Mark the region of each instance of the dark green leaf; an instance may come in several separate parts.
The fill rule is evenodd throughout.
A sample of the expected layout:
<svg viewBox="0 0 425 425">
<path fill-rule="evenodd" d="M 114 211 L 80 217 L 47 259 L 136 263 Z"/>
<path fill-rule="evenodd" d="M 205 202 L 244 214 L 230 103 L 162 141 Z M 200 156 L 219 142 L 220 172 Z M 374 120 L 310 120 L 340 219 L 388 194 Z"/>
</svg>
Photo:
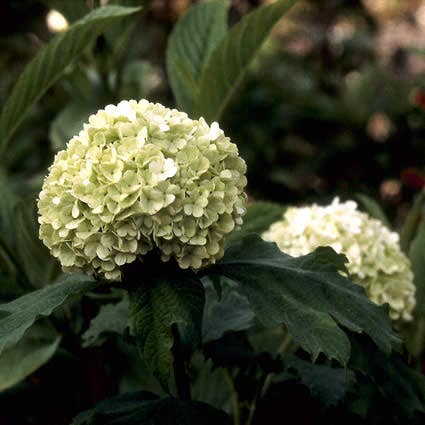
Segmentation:
<svg viewBox="0 0 425 425">
<path fill-rule="evenodd" d="M 135 336 L 141 353 L 150 369 L 160 382 L 163 387 L 167 388 L 173 361 L 172 349 L 174 342 L 174 338 L 172 330 L 173 325 L 177 325 L 184 346 L 192 348 L 199 345 L 201 336 L 201 325 L 204 302 L 204 291 L 201 281 L 192 271 L 181 271 L 177 269 L 172 272 L 157 271 L 157 276 L 147 279 L 143 276 L 139 287 L 130 292 L 130 314 L 132 330 Z"/>
<path fill-rule="evenodd" d="M 206 297 L 204 313 L 202 325 L 202 339 L 204 343 L 221 338 L 226 332 L 233 331 L 240 331 L 248 329 L 254 325 L 254 314 L 246 297 L 239 293 L 226 281 L 221 283 L 222 289 L 222 293 L 220 298 L 212 287 L 206 288 Z"/>
<path fill-rule="evenodd" d="M 61 81 L 67 93 L 71 99 L 71 102 L 76 102 L 90 104 L 97 104 L 102 107 L 100 99 L 102 91 L 100 76 L 90 68 L 88 68 L 84 63 L 76 62 L 68 67 Z"/>
<path fill-rule="evenodd" d="M 69 275 L 61 278 L 58 282 L 27 294 L 9 303 L 0 305 L 0 353 L 6 348 L 10 347 L 17 343 L 23 336 L 26 330 L 31 327 L 34 322 L 41 317 L 50 315 L 54 310 L 65 302 L 69 297 L 81 294 L 96 287 L 98 285 L 91 277 L 83 275 Z"/>
<path fill-rule="evenodd" d="M 409 255 L 414 275 L 414 281 L 416 288 L 416 306 L 415 313 L 418 315 L 425 315 L 425 218 L 420 223 L 416 233 L 416 237 L 414 238 L 410 247 L 410 251 Z"/>
<path fill-rule="evenodd" d="M 425 202 L 425 193 L 421 192 L 415 197 L 414 202 L 406 218 L 403 226 L 400 232 L 400 245 L 402 249 L 405 253 L 409 253 L 409 247 L 411 242 L 414 237 L 421 217 Z"/>
<path fill-rule="evenodd" d="M 94 113 L 99 109 L 99 105 L 95 104 L 89 104 L 82 102 L 74 101 L 76 102 L 69 103 L 54 119 L 51 124 L 49 132 L 49 136 L 52 144 L 52 148 L 56 151 L 64 149 L 69 140 L 74 136 L 78 135 L 78 134 L 83 127 L 83 124 L 88 121 L 89 116 Z"/>
<path fill-rule="evenodd" d="M 133 60 L 135 61 L 128 62 L 123 69 L 122 74 L 120 88 L 120 97 L 124 99 L 136 99 L 149 98 L 150 91 L 155 84 L 149 83 L 156 80 L 155 75 L 156 70 L 149 61 L 141 60 Z"/>
<path fill-rule="evenodd" d="M 388 356 L 374 349 L 370 342 L 362 338 L 351 338 L 353 348 L 349 366 L 350 368 L 359 372 L 369 381 L 393 409 L 405 412 L 408 416 L 412 415 L 414 411 L 425 412 L 425 377 L 420 373 L 408 367 L 398 353 Z M 400 423 L 409 423 L 404 421 L 400 419 Z"/>
<path fill-rule="evenodd" d="M 128 297 L 124 297 L 121 301 L 115 304 L 108 304 L 101 307 L 97 316 L 91 321 L 90 326 L 82 336 L 83 342 L 83 347 L 87 347 L 97 345 L 101 345 L 108 334 L 115 334 L 122 335 L 127 327 L 129 319 L 129 302 Z"/>
<path fill-rule="evenodd" d="M 141 8 L 129 8 L 117 6 L 106 6 L 94 10 L 83 18 L 72 25 L 66 32 L 56 36 L 52 41 L 41 50 L 20 76 L 3 108 L 0 118 L 0 151 L 5 148 L 8 142 L 29 111 L 32 106 L 63 73 L 66 67 L 83 52 L 86 47 L 100 34 L 116 21 L 139 11 Z"/>
<path fill-rule="evenodd" d="M 142 390 L 151 391 L 158 395 L 165 396 L 169 395 L 163 390 L 158 381 L 152 374 L 143 358 L 141 356 L 135 344 L 125 341 L 126 338 L 116 338 L 116 344 L 119 351 L 121 360 L 120 365 L 120 371 L 118 373 L 120 377 L 119 384 L 119 393 L 121 394 L 127 392 L 140 391 Z"/>
<path fill-rule="evenodd" d="M 18 202 L 18 198 L 15 194 L 12 186 L 8 180 L 0 175 L 0 195 L 1 199 L 0 206 L 0 246 L 2 241 L 9 249 L 13 248 L 15 240 L 14 227 L 14 211 L 15 207 Z"/>
<path fill-rule="evenodd" d="M 102 73 L 106 74 L 111 72 L 115 74 L 117 67 L 118 69 L 129 59 L 129 51 L 131 48 L 131 42 L 138 41 L 135 29 L 140 23 L 131 16 L 127 16 L 112 27 L 110 28 L 103 34 L 105 43 L 102 46 L 102 48 L 97 50 L 97 61 L 99 65 L 99 69 Z M 109 2 L 110 5 L 115 4 L 128 7 L 140 6 L 145 11 L 147 5 L 152 0 L 118 0 Z"/>
<path fill-rule="evenodd" d="M 325 406 L 335 406 L 344 399 L 346 395 L 353 385 L 355 381 L 355 375 L 351 370 L 343 368 L 336 368 L 324 365 L 313 364 L 309 362 L 300 359 L 292 355 L 283 355 L 284 366 L 288 370 L 294 370 L 299 377 L 302 384 L 309 388 L 312 395 L 320 399 Z M 279 374 L 273 380 L 279 383 Z"/>
<path fill-rule="evenodd" d="M 283 341 L 288 341 L 288 345 L 287 349 L 289 349 L 291 344 L 290 344 L 288 339 L 289 337 L 286 330 L 284 326 L 278 326 L 274 328 L 270 328 L 258 327 L 250 331 L 248 335 L 249 341 L 254 351 L 259 352 L 266 352 L 270 353 L 274 358 L 281 353 Z"/>
<path fill-rule="evenodd" d="M 0 392 L 15 385 L 49 361 L 56 351 L 61 338 L 48 322 L 38 322 L 28 330 L 20 341 L 15 345 L 3 351 L 0 357 Z"/>
<path fill-rule="evenodd" d="M 367 299 L 362 288 L 352 283 L 337 272 L 344 267 L 345 257 L 337 254 L 330 248 L 320 248 L 306 256 L 294 258 L 282 253 L 275 244 L 262 241 L 257 235 L 251 235 L 230 247 L 221 261 L 208 271 L 221 274 L 238 283 L 238 288 L 248 299 L 259 321 L 266 327 L 274 327 L 282 323 L 286 325 L 289 332 L 298 343 L 315 358 L 322 352 L 330 358 L 334 358 L 345 364 L 349 358 L 350 344 L 347 336 L 336 322 L 351 330 L 367 333 L 383 351 L 388 352 L 400 341 L 392 329 L 387 308 L 377 306 Z"/>
<path fill-rule="evenodd" d="M 37 288 L 49 284 L 59 273 L 59 264 L 57 260 L 51 256 L 48 250 L 38 237 L 38 226 L 34 204 L 22 201 L 15 207 L 14 222 L 14 226 L 16 238 L 17 257 L 22 268 L 27 278 L 32 285 Z"/>
<path fill-rule="evenodd" d="M 410 352 L 413 356 L 418 357 L 424 352 L 425 348 L 425 220 L 422 220 L 419 225 L 415 237 L 410 245 L 409 255 L 414 276 L 414 282 L 416 289 L 416 304 L 414 312 L 414 318 L 413 322 L 408 323 L 403 326 L 404 335 L 406 340 L 406 344 Z"/>
<path fill-rule="evenodd" d="M 232 232 L 226 240 L 227 247 L 233 243 L 246 237 L 247 235 L 255 233 L 260 235 L 264 232 L 275 222 L 282 219 L 286 207 L 276 203 L 260 201 L 248 206 L 246 215 L 243 220 L 243 225 L 238 229 Z"/>
<path fill-rule="evenodd" d="M 199 90 L 194 112 L 196 117 L 203 116 L 207 122 L 219 120 L 224 109 L 242 78 L 246 73 L 250 64 L 258 52 L 261 46 L 268 36 L 272 28 L 294 3 L 294 0 L 279 0 L 271 4 L 262 6 L 242 18 L 240 22 L 230 29 L 224 38 L 212 53 L 201 75 Z"/>
<path fill-rule="evenodd" d="M 218 0 L 213 2 L 203 3 L 192 6 L 184 16 L 179 20 L 169 38 L 166 55 L 167 69 L 170 82 L 179 109 L 183 110 L 190 115 L 193 111 L 193 103 L 199 93 L 199 82 L 201 73 L 213 50 L 223 38 L 227 29 L 227 13 L 229 6 L 229 0 Z"/>
<path fill-rule="evenodd" d="M 224 368 L 216 367 L 211 359 L 206 360 L 200 353 L 195 353 L 191 362 L 191 375 L 193 375 L 191 382 L 192 399 L 203 402 L 216 408 L 230 413 L 232 409 L 231 401 L 232 399 L 231 388 L 228 381 L 227 371 Z"/>
<path fill-rule="evenodd" d="M 182 425 L 230 425 L 230 418 L 225 413 L 214 408 L 204 403 L 193 401 L 184 401 L 171 398 L 158 399 L 155 395 L 145 392 L 138 392 L 124 394 L 111 399 L 105 400 L 100 403 L 94 408 L 82 413 L 75 418 L 71 425 Z"/>
<path fill-rule="evenodd" d="M 381 221 L 386 227 L 391 228 L 391 226 L 385 213 L 380 206 L 377 201 L 368 196 L 364 194 L 357 194 L 356 197 L 370 216 Z"/>
</svg>

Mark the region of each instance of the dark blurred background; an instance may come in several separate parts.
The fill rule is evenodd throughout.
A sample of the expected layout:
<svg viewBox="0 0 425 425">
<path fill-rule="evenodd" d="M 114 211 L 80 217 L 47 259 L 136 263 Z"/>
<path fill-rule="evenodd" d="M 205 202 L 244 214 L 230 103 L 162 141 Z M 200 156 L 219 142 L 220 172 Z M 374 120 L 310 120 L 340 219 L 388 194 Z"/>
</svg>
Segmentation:
<svg viewBox="0 0 425 425">
<path fill-rule="evenodd" d="M 284 203 L 327 200 L 335 195 L 347 198 L 358 192 L 367 193 L 379 201 L 393 220 L 401 220 L 412 197 L 424 185 L 425 138 L 425 2 L 418 0 L 325 0 L 321 1 L 299 1 L 288 17 L 282 20 L 263 49 L 227 111 L 221 124 L 238 145 L 249 166 L 249 193 L 255 199 L 269 199 Z M 39 184 L 53 156 L 78 129 L 91 113 L 108 103 L 124 98 L 147 98 L 173 107 L 173 101 L 167 80 L 164 57 L 167 37 L 174 24 L 192 2 L 188 0 L 155 0 L 150 3 L 149 10 L 131 30 L 130 35 L 123 39 L 119 30 L 99 38 L 93 52 L 68 69 L 65 77 L 41 99 L 11 145 L 3 169 L 35 186 Z M 36 53 L 64 24 L 51 10 L 56 8 L 78 18 L 80 4 L 91 7 L 97 1 L 25 0 L 1 2 L 0 21 L 0 98 L 2 103 L 24 67 Z M 233 0 L 230 17 L 234 21 L 263 1 Z M 99 2 L 103 3 L 140 4 L 141 0 Z"/>
</svg>

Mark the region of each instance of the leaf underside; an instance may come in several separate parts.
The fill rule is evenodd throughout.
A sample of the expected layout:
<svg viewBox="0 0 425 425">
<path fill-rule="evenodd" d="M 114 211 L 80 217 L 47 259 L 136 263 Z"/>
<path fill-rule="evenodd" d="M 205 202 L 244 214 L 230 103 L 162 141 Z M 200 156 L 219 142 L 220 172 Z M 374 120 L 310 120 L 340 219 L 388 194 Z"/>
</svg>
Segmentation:
<svg viewBox="0 0 425 425">
<path fill-rule="evenodd" d="M 174 342 L 172 327 L 177 324 L 182 344 L 187 347 L 198 347 L 201 337 L 201 325 L 204 302 L 204 292 L 202 284 L 198 277 L 191 271 L 176 271 L 172 273 L 162 273 L 158 271 L 157 276 L 141 282 L 139 286 L 130 291 L 130 319 L 132 330 L 135 335 L 140 352 L 150 369 L 163 387 L 167 389 L 173 363 L 173 357 L 172 350 Z"/>
</svg>

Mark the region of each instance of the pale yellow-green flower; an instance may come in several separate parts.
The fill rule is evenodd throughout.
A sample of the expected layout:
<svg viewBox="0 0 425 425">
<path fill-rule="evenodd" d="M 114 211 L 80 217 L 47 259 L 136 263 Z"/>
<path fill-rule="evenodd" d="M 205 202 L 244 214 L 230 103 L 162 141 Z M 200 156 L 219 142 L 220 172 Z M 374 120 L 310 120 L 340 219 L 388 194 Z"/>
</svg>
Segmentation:
<svg viewBox="0 0 425 425">
<path fill-rule="evenodd" d="M 197 269 L 214 262 L 222 256 L 225 236 L 241 223 L 245 210 L 246 164 L 238 155 L 238 149 L 215 123 L 208 127 L 204 119 L 192 120 L 185 113 L 143 100 L 139 102 L 133 100 L 107 106 L 91 116 L 81 132 L 70 140 L 66 149 L 57 154 L 46 178 L 38 200 L 40 231 L 40 237 L 54 256 L 59 259 L 65 271 L 80 271 L 97 274 L 111 280 L 120 280 L 121 266 L 134 261 L 154 249 L 158 249 L 164 262 L 174 256 L 180 267 Z"/>
<path fill-rule="evenodd" d="M 288 208 L 284 214 L 283 219 L 273 224 L 262 236 L 264 240 L 276 242 L 280 250 L 292 256 L 299 256 L 307 254 L 320 246 L 331 246 L 336 252 L 345 254 L 348 260 L 347 269 L 353 281 L 364 287 L 367 294 L 371 300 L 378 304 L 388 303 L 390 307 L 390 317 L 394 320 L 402 320 L 407 321 L 412 319 L 412 312 L 415 305 L 415 287 L 413 283 L 413 276 L 408 258 L 401 252 L 398 234 L 389 230 L 379 221 L 370 217 L 366 214 L 357 210 L 357 204 L 352 201 L 341 203 L 337 198 L 329 205 L 324 207 L 316 205 L 298 208 Z"/>
</svg>

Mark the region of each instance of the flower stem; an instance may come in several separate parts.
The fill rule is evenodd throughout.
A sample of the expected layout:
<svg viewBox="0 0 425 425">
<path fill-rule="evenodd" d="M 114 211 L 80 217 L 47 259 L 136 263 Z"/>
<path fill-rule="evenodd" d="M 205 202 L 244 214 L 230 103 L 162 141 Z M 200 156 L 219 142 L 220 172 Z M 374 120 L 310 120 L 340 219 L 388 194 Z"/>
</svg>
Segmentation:
<svg viewBox="0 0 425 425">
<path fill-rule="evenodd" d="M 174 375 L 176 387 L 177 394 L 179 399 L 184 400 L 191 400 L 190 381 L 186 370 L 185 357 L 182 348 L 180 336 L 178 329 L 175 324 L 172 328 L 174 339 L 174 344 L 173 348 L 174 360 L 173 366 L 174 370 Z"/>
<path fill-rule="evenodd" d="M 272 382 L 273 377 L 273 373 L 272 373 L 267 374 L 267 375 L 260 393 L 260 397 L 263 398 L 266 394 Z M 292 338 L 289 333 L 287 333 L 278 349 L 278 353 L 282 353 L 286 351 L 290 345 L 292 341 Z"/>
<path fill-rule="evenodd" d="M 259 394 L 257 389 L 257 391 L 253 401 L 250 406 L 249 410 L 249 414 L 247 420 L 246 425 L 251 425 L 254 418 L 254 415 L 256 410 L 258 398 Z"/>
<path fill-rule="evenodd" d="M 232 398 L 233 414 L 233 424 L 236 425 L 241 425 L 240 411 L 239 398 L 238 393 L 235 387 L 233 378 L 228 369 L 225 369 L 225 375 L 226 379 L 229 384 L 231 391 Z"/>
</svg>

